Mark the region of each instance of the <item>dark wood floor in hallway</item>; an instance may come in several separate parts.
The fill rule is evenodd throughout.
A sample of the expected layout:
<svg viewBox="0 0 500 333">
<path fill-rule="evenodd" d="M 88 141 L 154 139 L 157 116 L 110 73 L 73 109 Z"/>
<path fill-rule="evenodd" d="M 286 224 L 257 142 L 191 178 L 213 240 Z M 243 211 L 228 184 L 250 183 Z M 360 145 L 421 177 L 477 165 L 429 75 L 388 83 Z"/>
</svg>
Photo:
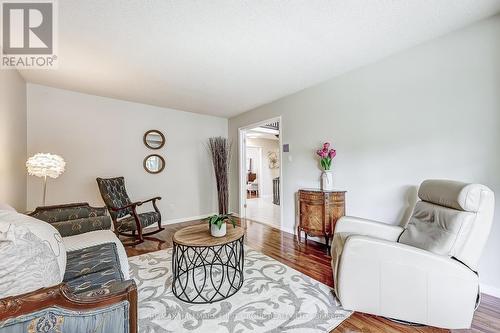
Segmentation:
<svg viewBox="0 0 500 333">
<path fill-rule="evenodd" d="M 295 236 L 263 224 L 251 221 L 246 221 L 247 228 L 245 241 L 247 245 L 329 286 L 333 285 L 329 254 L 326 253 L 324 245 L 311 241 L 306 244 L 298 242 Z M 357 332 L 367 333 L 372 332 L 386 332 L 390 333 L 403 332 L 449 332 L 449 330 L 423 326 L 415 327 L 398 324 L 377 316 L 355 313 L 332 332 L 346 333 Z M 455 330 L 452 332 L 482 332 L 487 333 L 500 332 L 500 299 L 483 294 L 483 300 L 474 317 L 472 328 L 468 330 Z M 172 236 L 174 232 L 188 225 L 204 223 L 198 220 L 189 222 L 175 224 L 166 226 L 165 230 L 147 239 L 143 244 L 125 248 L 129 257 L 172 247 Z"/>
</svg>

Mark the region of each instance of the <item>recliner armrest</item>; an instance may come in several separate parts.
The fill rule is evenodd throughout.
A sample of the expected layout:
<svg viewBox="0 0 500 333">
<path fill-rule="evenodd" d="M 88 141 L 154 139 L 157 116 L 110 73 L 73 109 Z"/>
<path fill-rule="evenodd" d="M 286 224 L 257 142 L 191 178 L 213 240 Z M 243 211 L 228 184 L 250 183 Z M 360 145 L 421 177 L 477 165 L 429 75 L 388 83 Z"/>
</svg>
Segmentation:
<svg viewBox="0 0 500 333">
<path fill-rule="evenodd" d="M 337 221 L 335 228 L 335 234 L 340 233 L 358 235 L 364 235 L 387 240 L 396 241 L 404 229 L 400 226 L 392 225 L 371 220 L 348 216 L 344 216 Z"/>
</svg>

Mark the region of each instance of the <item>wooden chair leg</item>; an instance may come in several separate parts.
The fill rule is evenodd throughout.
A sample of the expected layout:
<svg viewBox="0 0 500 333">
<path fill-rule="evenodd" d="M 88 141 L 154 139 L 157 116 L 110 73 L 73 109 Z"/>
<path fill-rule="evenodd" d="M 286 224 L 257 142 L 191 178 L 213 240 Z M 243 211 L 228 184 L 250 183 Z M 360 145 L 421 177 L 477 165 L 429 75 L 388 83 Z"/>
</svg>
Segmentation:
<svg viewBox="0 0 500 333">
<path fill-rule="evenodd" d="M 160 230 L 164 230 L 164 227 L 162 227 L 161 222 L 161 217 L 160 220 L 158 222 L 158 229 Z"/>
</svg>

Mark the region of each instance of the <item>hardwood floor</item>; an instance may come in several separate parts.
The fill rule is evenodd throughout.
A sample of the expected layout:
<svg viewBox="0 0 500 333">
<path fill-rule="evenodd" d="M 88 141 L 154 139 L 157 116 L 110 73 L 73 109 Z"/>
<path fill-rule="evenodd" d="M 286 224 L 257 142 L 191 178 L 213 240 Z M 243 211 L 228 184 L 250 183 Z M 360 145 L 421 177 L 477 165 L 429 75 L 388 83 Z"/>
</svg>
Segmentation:
<svg viewBox="0 0 500 333">
<path fill-rule="evenodd" d="M 324 245 L 313 241 L 306 243 L 299 243 L 294 235 L 270 227 L 263 224 L 247 220 L 246 225 L 247 229 L 245 239 L 247 245 L 329 286 L 333 285 L 330 257 L 326 252 Z M 332 332 L 339 333 L 347 333 L 360 332 L 364 333 L 379 332 L 395 333 L 402 332 L 417 332 L 422 333 L 447 332 L 451 331 L 427 326 L 416 327 L 399 324 L 380 317 L 359 313 L 355 313 Z M 500 299 L 483 294 L 482 302 L 475 314 L 471 330 L 453 330 L 453 332 L 482 332 L 487 333 L 500 332 Z M 147 239 L 143 244 L 125 248 L 129 257 L 172 247 L 172 235 L 178 230 L 189 225 L 204 223 L 198 220 L 189 222 L 168 225 L 165 230 Z"/>
</svg>

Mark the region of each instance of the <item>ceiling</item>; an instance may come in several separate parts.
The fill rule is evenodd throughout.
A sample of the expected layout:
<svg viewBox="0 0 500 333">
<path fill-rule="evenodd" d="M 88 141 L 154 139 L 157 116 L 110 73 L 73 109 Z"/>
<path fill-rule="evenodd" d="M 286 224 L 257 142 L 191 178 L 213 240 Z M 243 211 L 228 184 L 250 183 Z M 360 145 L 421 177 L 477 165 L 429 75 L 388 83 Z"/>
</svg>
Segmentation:
<svg viewBox="0 0 500 333">
<path fill-rule="evenodd" d="M 280 1 L 258 0 L 249 1 L 139 0 L 59 0 L 58 4 L 59 36 L 59 68 L 55 70 L 30 70 L 21 72 L 27 81 L 87 93 L 165 107 L 225 117 L 230 117 L 298 91 L 350 70 L 375 61 L 398 51 L 415 45 L 499 12 L 500 0 L 296 0 Z"/>
</svg>

